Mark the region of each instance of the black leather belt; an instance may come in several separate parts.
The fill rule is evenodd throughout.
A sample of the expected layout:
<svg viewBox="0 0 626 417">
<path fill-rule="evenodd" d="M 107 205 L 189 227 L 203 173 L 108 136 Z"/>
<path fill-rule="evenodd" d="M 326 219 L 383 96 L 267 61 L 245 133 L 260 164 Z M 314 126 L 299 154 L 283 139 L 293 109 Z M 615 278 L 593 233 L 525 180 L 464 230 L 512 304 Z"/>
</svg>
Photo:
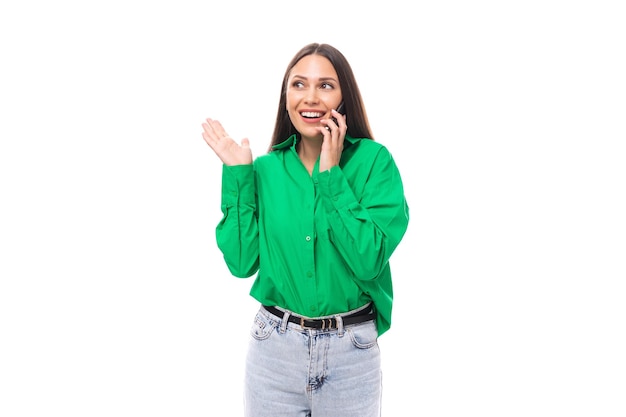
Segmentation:
<svg viewBox="0 0 626 417">
<path fill-rule="evenodd" d="M 332 317 L 320 319 L 308 319 L 298 315 L 290 314 L 288 318 L 289 322 L 297 324 L 304 328 L 313 329 L 320 329 L 325 330 L 338 328 L 336 317 Z M 341 315 L 343 326 L 361 323 L 375 319 L 376 314 L 373 308 L 369 307 L 367 308 L 348 315 Z M 263 308 L 273 315 L 280 319 L 284 317 L 284 312 L 275 307 L 263 305 Z"/>
</svg>

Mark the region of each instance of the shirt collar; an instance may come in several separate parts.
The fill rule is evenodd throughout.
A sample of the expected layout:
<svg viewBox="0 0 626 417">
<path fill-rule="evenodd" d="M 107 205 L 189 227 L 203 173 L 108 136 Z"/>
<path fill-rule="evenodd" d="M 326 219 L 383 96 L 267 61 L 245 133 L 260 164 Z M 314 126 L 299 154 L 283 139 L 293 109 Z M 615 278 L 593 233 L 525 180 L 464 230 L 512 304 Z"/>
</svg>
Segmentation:
<svg viewBox="0 0 626 417">
<path fill-rule="evenodd" d="M 283 150 L 289 148 L 294 148 L 297 143 L 297 138 L 298 140 L 297 134 L 293 134 L 284 141 L 276 145 L 272 146 L 272 150 Z M 361 139 L 351 137 L 346 133 L 344 140 L 344 148 L 348 147 L 360 140 Z"/>
</svg>

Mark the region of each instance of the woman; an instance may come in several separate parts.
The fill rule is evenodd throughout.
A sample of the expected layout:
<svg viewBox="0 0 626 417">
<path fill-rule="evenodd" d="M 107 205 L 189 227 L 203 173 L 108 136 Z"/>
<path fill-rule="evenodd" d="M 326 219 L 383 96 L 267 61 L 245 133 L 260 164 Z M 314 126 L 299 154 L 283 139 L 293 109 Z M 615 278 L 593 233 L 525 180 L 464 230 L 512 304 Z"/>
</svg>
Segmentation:
<svg viewBox="0 0 626 417">
<path fill-rule="evenodd" d="M 400 173 L 389 151 L 373 139 L 360 92 L 348 60 L 331 45 L 313 43 L 302 48 L 289 63 L 284 76 L 274 131 L 268 153 L 253 160 L 248 138 L 235 142 L 217 120 L 207 119 L 203 126 L 203 138 L 222 161 L 222 218 L 216 229 L 217 242 L 232 275 L 243 278 L 257 274 L 249 294 L 261 303 L 253 324 L 247 358 L 244 395 L 246 416 L 374 417 L 380 415 L 381 383 L 380 351 L 376 339 L 390 328 L 393 295 L 389 259 L 405 233 L 409 217 Z"/>
</svg>

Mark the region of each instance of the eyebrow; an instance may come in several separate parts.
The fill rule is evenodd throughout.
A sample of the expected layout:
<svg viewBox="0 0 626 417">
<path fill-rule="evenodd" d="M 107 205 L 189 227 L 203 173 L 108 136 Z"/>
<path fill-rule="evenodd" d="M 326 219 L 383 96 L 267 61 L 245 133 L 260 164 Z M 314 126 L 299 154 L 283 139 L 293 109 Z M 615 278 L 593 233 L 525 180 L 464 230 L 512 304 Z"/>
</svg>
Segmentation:
<svg viewBox="0 0 626 417">
<path fill-rule="evenodd" d="M 338 80 L 332 77 L 321 77 L 320 79 L 319 77 L 319 81 L 333 81 L 338 82 Z M 309 79 L 305 76 L 295 74 L 295 75 L 292 76 L 292 80 L 294 78 L 300 78 L 306 80 L 308 80 Z"/>
</svg>

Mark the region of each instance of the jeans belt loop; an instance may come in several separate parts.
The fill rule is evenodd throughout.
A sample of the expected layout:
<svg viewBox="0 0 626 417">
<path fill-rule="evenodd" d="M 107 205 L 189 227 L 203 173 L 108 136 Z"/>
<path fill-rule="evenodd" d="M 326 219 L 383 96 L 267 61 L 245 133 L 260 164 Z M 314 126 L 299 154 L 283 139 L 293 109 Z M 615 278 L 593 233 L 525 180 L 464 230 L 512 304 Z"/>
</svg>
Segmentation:
<svg viewBox="0 0 626 417">
<path fill-rule="evenodd" d="M 337 334 L 339 338 L 343 337 L 344 333 L 343 319 L 341 315 L 337 315 L 335 318 L 337 325 Z"/>
<path fill-rule="evenodd" d="M 286 332 L 287 324 L 288 326 L 289 317 L 291 314 L 291 312 L 287 310 L 285 310 L 281 322 L 280 329 L 280 333 L 283 334 Z"/>
</svg>

